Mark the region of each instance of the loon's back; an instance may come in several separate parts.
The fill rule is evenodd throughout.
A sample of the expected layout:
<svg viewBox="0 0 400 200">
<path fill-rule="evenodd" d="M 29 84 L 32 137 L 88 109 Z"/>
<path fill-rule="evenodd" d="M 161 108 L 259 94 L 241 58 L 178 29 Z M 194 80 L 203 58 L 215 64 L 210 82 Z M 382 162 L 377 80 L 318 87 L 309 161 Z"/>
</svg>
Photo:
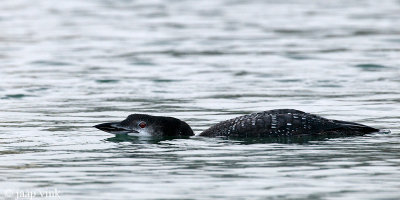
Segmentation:
<svg viewBox="0 0 400 200">
<path fill-rule="evenodd" d="M 288 136 L 308 134 L 306 135 L 317 134 L 336 134 L 357 135 L 379 131 L 379 130 L 371 127 L 356 123 L 328 119 L 315 115 L 292 109 L 277 109 L 267 111 L 254 113 L 242 116 L 221 122 L 200 133 L 200 136 L 215 137 L 223 136 L 228 137 L 238 137 L 242 138 L 253 137 Z"/>
</svg>

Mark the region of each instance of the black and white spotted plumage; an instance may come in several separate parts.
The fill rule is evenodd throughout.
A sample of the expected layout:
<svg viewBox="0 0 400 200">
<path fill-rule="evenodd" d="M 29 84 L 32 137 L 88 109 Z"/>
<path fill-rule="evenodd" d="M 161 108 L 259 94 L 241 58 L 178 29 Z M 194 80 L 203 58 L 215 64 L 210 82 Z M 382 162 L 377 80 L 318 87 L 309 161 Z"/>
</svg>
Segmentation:
<svg viewBox="0 0 400 200">
<path fill-rule="evenodd" d="M 215 137 L 236 137 L 240 138 L 257 137 L 286 136 L 301 135 L 305 134 L 309 135 L 316 134 L 332 133 L 361 134 L 378 131 L 378 129 L 355 123 L 328 119 L 315 115 L 292 109 L 278 109 L 276 110 L 272 110 L 245 115 L 221 122 L 200 133 L 200 136 Z"/>
</svg>

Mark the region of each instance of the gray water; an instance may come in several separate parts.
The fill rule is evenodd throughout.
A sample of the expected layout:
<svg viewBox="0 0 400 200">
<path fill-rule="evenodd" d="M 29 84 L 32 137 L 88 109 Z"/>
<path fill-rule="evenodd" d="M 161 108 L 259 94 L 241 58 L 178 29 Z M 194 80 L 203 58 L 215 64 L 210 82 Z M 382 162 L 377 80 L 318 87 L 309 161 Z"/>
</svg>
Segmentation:
<svg viewBox="0 0 400 200">
<path fill-rule="evenodd" d="M 36 194 L 33 199 L 298 199 L 400 199 L 400 0 L 369 1 L 254 1 L 236 0 L 190 1 L 71 0 L 65 1 L 37 0 L 5 0 L 0 5 L 0 199 L 22 199 L 23 195 Z M 188 122 L 197 134 L 217 122 L 244 114 L 278 108 L 293 108 L 335 119 L 353 121 L 384 129 L 390 129 L 392 133 L 377 133 L 363 136 L 294 142 L 239 141 L 197 137 L 159 141 L 150 141 L 136 138 L 120 139 L 91 127 L 98 123 L 121 120 L 131 113 L 143 113 L 176 117 Z M 39 195 L 46 192 L 50 195 L 46 198 Z"/>
</svg>

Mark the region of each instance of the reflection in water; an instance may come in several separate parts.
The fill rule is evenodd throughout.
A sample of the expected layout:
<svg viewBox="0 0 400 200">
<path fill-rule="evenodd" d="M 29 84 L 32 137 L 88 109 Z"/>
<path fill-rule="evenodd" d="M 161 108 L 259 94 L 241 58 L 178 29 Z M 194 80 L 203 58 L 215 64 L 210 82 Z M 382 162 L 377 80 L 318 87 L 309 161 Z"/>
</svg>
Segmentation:
<svg viewBox="0 0 400 200">
<path fill-rule="evenodd" d="M 124 134 L 121 134 L 117 135 L 113 136 L 115 137 L 111 137 L 104 140 L 106 141 L 119 143 L 120 142 L 128 142 L 140 144 L 144 144 L 148 143 L 149 144 L 157 144 L 162 141 L 166 141 L 173 140 L 178 138 L 180 139 L 184 138 L 188 139 L 189 137 L 147 137 L 132 136 Z"/>
<path fill-rule="evenodd" d="M 152 137 L 148 137 L 132 136 L 125 134 L 119 134 L 109 138 L 105 139 L 105 141 L 118 143 L 123 142 L 129 142 L 133 144 L 160 144 L 160 142 L 166 142 L 171 141 L 175 139 L 198 139 L 214 140 L 220 142 L 224 142 L 238 144 L 266 144 L 270 143 L 291 144 L 309 144 L 310 142 L 323 141 L 328 141 L 329 139 L 340 138 L 347 138 L 351 137 L 364 136 L 368 137 L 369 134 L 356 133 L 344 132 L 333 132 L 329 133 L 316 135 L 303 135 L 285 136 L 281 136 L 261 137 L 263 138 L 257 137 L 240 138 L 232 137 L 218 137 L 210 138 L 198 136 L 186 137 Z M 390 130 L 380 130 L 382 131 L 372 134 L 387 134 L 391 133 Z"/>
<path fill-rule="evenodd" d="M 78 1 L 15 1 L 2 1 L 0 10 L 0 199 L 5 199 L 4 190 L 21 191 L 59 191 L 61 199 L 326 199 L 399 199 L 400 176 L 399 141 L 400 61 L 399 57 L 400 5 L 398 0 L 376 1 L 266 1 L 260 0 L 238 1 L 223 0 L 207 1 Z M 197 134 L 218 122 L 252 112 L 279 108 L 294 108 L 333 119 L 353 121 L 391 130 L 389 134 L 377 133 L 352 137 L 315 138 L 311 137 L 252 139 L 245 140 L 195 137 L 177 139 L 161 138 L 112 137 L 93 128 L 94 124 L 109 121 L 120 121 L 129 114 L 138 113 L 176 117 L 189 123 Z"/>
</svg>

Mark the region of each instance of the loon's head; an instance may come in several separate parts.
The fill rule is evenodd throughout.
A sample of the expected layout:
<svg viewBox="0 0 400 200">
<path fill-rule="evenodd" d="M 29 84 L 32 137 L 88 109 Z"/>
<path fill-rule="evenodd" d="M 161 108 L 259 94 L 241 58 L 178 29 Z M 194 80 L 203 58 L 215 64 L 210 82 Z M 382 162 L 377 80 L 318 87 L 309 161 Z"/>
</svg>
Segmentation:
<svg viewBox="0 0 400 200">
<path fill-rule="evenodd" d="M 143 114 L 131 114 L 124 120 L 120 122 L 103 123 L 93 126 L 103 131 L 115 134 L 127 134 L 137 136 L 193 136 L 194 134 L 190 126 L 185 122 L 173 117 L 154 116 Z"/>
</svg>

